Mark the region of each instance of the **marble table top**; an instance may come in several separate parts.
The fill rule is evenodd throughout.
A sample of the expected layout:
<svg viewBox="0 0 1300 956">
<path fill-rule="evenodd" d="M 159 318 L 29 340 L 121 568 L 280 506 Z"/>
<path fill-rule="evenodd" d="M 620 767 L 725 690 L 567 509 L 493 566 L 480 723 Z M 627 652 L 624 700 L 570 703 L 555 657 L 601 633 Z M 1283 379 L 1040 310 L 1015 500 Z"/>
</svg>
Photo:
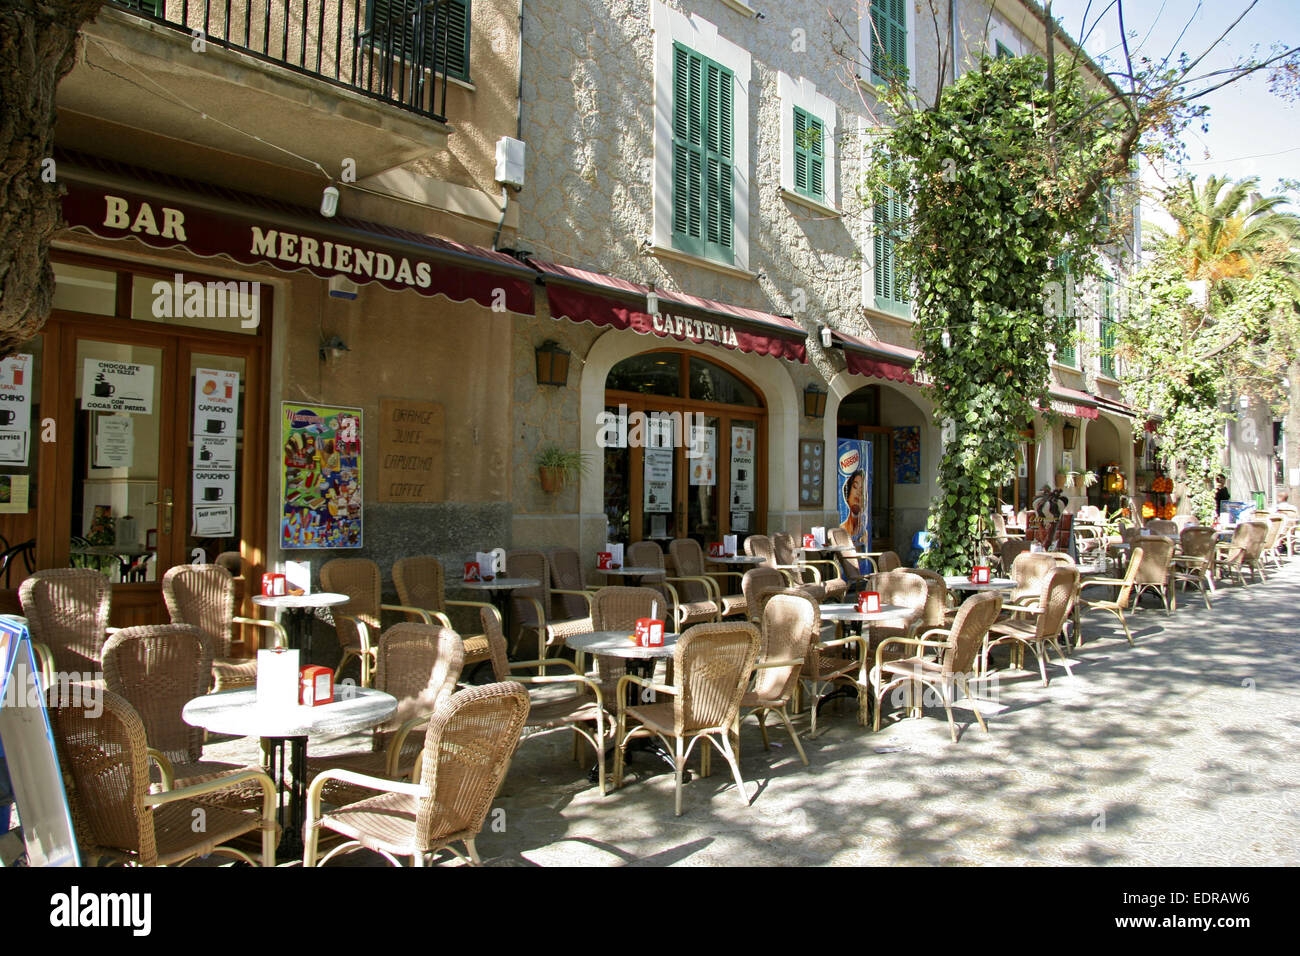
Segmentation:
<svg viewBox="0 0 1300 956">
<path fill-rule="evenodd" d="M 631 629 L 619 629 L 572 635 L 565 638 L 565 643 L 573 649 L 596 655 L 635 659 L 654 659 L 672 656 L 679 634 L 671 632 L 665 632 L 663 646 L 643 647 L 633 642 Z"/>
<path fill-rule="evenodd" d="M 538 579 L 524 578 L 494 577 L 492 581 L 460 582 L 460 587 L 470 590 L 506 590 L 537 587 L 541 585 Z"/>
<path fill-rule="evenodd" d="M 252 599 L 257 606 L 279 608 L 316 608 L 337 606 L 348 602 L 350 598 L 344 594 L 333 592 L 316 592 L 302 595 L 282 595 L 278 596 L 254 595 Z"/>
<path fill-rule="evenodd" d="M 345 734 L 375 726 L 393 714 L 397 707 L 397 698 L 385 692 L 369 688 L 361 688 L 345 685 L 335 685 L 335 702 L 315 706 L 258 706 L 256 688 L 248 688 L 205 695 L 191 700 L 183 707 L 182 716 L 186 723 L 222 734 L 279 738 Z"/>
</svg>

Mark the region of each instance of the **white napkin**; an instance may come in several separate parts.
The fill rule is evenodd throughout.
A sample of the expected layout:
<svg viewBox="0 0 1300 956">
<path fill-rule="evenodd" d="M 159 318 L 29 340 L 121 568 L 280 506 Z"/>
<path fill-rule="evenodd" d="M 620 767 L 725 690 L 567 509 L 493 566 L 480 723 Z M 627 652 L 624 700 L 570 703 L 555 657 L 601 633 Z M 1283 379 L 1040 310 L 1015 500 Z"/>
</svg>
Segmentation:
<svg viewBox="0 0 1300 956">
<path fill-rule="evenodd" d="M 620 543 L 607 543 L 604 550 L 611 554 L 611 562 L 613 565 L 622 566 L 624 562 L 624 546 Z"/>
<path fill-rule="evenodd" d="M 494 576 L 496 573 L 495 569 L 496 563 L 495 555 L 490 552 L 476 552 L 475 561 L 479 564 L 480 577 L 487 576 Z"/>
<path fill-rule="evenodd" d="M 736 554 L 738 550 L 738 536 L 733 534 L 724 536 L 724 545 L 723 549 L 725 554 Z"/>
<path fill-rule="evenodd" d="M 299 699 L 299 650 L 270 650 L 262 649 L 258 651 L 256 689 L 258 707 L 282 708 L 296 706 Z"/>
<path fill-rule="evenodd" d="M 812 528 L 811 532 L 814 538 L 815 546 L 822 547 L 826 545 L 826 538 L 825 527 L 818 526 Z"/>
<path fill-rule="evenodd" d="M 285 574 L 288 588 L 300 588 L 304 594 L 311 594 L 311 561 L 298 562 L 294 561 L 285 561 Z"/>
</svg>

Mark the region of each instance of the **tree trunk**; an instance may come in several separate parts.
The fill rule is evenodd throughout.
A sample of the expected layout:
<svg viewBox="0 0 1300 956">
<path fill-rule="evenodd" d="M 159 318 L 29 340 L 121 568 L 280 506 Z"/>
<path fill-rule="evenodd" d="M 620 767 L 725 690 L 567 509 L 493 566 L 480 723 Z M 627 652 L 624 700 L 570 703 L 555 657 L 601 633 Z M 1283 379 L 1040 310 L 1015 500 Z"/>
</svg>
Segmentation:
<svg viewBox="0 0 1300 956">
<path fill-rule="evenodd" d="M 51 237 L 62 225 L 60 202 L 62 193 L 53 161 L 56 89 L 59 82 L 75 65 L 78 33 L 83 24 L 93 19 L 104 0 L 0 0 L 0 357 L 6 357 L 41 330 L 49 314 L 55 283 L 48 256 Z"/>
<path fill-rule="evenodd" d="M 1289 501 L 1293 504 L 1300 504 L 1300 483 L 1294 480 L 1300 470 L 1300 358 L 1292 362 L 1287 375 L 1289 385 L 1288 408 L 1284 425 L 1284 437 L 1285 447 L 1283 485 L 1289 489 Z"/>
</svg>

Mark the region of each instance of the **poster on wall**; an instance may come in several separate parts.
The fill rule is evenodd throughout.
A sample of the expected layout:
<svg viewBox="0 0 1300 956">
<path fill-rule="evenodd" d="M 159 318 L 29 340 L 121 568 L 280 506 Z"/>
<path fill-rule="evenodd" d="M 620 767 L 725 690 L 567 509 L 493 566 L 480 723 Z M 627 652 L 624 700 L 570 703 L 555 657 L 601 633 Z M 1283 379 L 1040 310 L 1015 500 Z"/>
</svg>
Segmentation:
<svg viewBox="0 0 1300 956">
<path fill-rule="evenodd" d="M 686 457 L 689 474 L 689 484 L 693 486 L 716 486 L 716 428 L 705 426 L 692 426 L 690 454 Z"/>
<path fill-rule="evenodd" d="M 282 547 L 288 549 L 319 548 L 362 548 L 362 476 L 361 471 L 362 413 L 360 408 L 321 406 L 287 402 L 281 404 L 282 448 L 280 537 Z"/>
<path fill-rule="evenodd" d="M 95 415 L 93 466 L 97 468 L 129 468 L 133 466 L 134 446 L 133 417 L 129 415 L 107 414 Z"/>
<path fill-rule="evenodd" d="M 29 436 L 31 416 L 31 384 L 33 356 L 29 354 L 17 354 L 0 361 L 0 464 L 24 466 L 28 464 L 30 441 Z"/>
<path fill-rule="evenodd" d="M 149 415 L 153 413 L 154 366 L 86 358 L 83 364 L 81 408 L 85 410 Z"/>
<path fill-rule="evenodd" d="M 839 439 L 837 447 L 837 500 L 840 525 L 849 535 L 852 542 L 860 551 L 870 551 L 870 533 L 869 524 L 871 493 L 872 456 L 872 446 L 870 442 L 853 439 Z M 859 561 L 859 570 L 865 573 L 869 570 Z"/>
<path fill-rule="evenodd" d="M 893 428 L 893 454 L 895 466 L 895 484 L 919 484 L 921 456 L 920 451 L 920 426 L 902 426 Z"/>
<path fill-rule="evenodd" d="M 671 422 L 651 416 L 646 422 L 643 483 L 644 491 L 643 509 L 644 513 L 663 514 L 672 512 L 673 494 L 673 463 L 675 455 Z M 656 526 L 652 523 L 652 533 Z"/>
<path fill-rule="evenodd" d="M 197 368 L 194 373 L 195 385 L 193 424 L 192 476 L 193 480 L 191 533 L 196 537 L 223 537 L 235 534 L 236 448 L 240 394 L 240 373 L 233 370 Z"/>
<path fill-rule="evenodd" d="M 223 435 L 232 437 L 236 434 L 239 397 L 239 372 L 230 370 L 196 369 L 195 374 L 195 417 L 193 433 L 196 437 L 202 435 Z"/>
<path fill-rule="evenodd" d="M 754 491 L 755 429 L 744 427 L 733 427 L 731 431 L 731 490 L 732 496 L 731 511 L 746 512 L 754 510 Z"/>
</svg>

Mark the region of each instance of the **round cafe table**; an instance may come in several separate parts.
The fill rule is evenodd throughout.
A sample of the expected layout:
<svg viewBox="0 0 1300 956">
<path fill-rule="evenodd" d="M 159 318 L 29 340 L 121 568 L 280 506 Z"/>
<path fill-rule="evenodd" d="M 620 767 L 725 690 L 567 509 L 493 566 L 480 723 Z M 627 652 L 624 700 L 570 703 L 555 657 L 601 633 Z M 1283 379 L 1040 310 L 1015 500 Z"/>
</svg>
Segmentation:
<svg viewBox="0 0 1300 956">
<path fill-rule="evenodd" d="M 822 621 L 835 621 L 837 636 L 845 623 L 855 624 L 860 634 L 862 624 L 894 622 L 902 621 L 916 610 L 902 605 L 882 604 L 880 611 L 868 612 L 859 612 L 855 603 L 827 603 L 820 606 L 820 615 Z M 820 700 L 817 705 L 818 711 L 829 701 L 844 698 L 856 699 L 858 694 L 856 688 L 841 685 Z M 872 663 L 867 660 L 861 660 L 859 682 L 865 684 Z"/>
<path fill-rule="evenodd" d="M 715 556 L 705 556 L 705 562 L 726 565 L 732 565 L 755 566 L 762 563 L 765 559 L 759 556 L 738 554 L 737 555 Z"/>
<path fill-rule="evenodd" d="M 624 661 L 627 671 L 643 677 L 652 677 L 656 660 L 673 657 L 679 634 L 665 631 L 663 645 L 646 647 L 635 643 L 631 636 L 631 629 L 617 629 L 570 635 L 565 638 L 565 644 L 581 654 L 618 658 Z M 630 750 L 650 751 L 671 767 L 676 767 L 672 756 L 665 751 L 657 738 L 635 738 L 629 746 Z M 638 702 L 636 685 L 629 685 L 627 705 L 632 707 Z M 592 768 L 588 777 L 594 782 L 598 782 L 598 768 Z M 607 761 L 613 754 L 607 752 Z M 614 702 L 606 702 L 607 706 Z"/>
<path fill-rule="evenodd" d="M 598 568 L 599 573 L 604 574 L 608 579 L 612 577 L 624 577 L 630 579 L 627 584 L 634 587 L 640 586 L 643 578 L 652 575 L 661 575 L 666 574 L 665 568 L 644 566 L 634 566 L 630 567 L 625 565 L 617 568 Z"/>
<path fill-rule="evenodd" d="M 283 832 L 276 858 L 283 862 L 303 857 L 302 829 L 306 814 L 306 758 L 308 737 L 324 735 L 341 735 L 373 727 L 391 716 L 397 709 L 397 698 L 382 691 L 337 684 L 335 701 L 317 706 L 282 705 L 258 705 L 256 689 L 250 688 L 204 695 L 191 700 L 183 706 L 182 717 L 189 725 L 203 728 L 211 732 L 236 736 L 259 736 L 270 745 L 272 772 L 281 798 L 278 817 Z M 289 747 L 288 766 L 285 759 L 286 743 Z"/>
<path fill-rule="evenodd" d="M 347 603 L 350 599 L 347 595 L 334 592 L 318 592 L 300 595 L 286 595 L 276 596 L 254 595 L 252 601 L 257 606 L 274 608 L 283 612 L 286 623 L 286 632 L 290 648 L 303 651 L 301 663 L 305 665 L 311 663 L 312 612 L 317 608 L 333 607 Z"/>
<path fill-rule="evenodd" d="M 977 583 L 972 581 L 964 575 L 950 575 L 944 577 L 945 584 L 949 590 L 974 592 L 997 591 L 1005 591 L 1014 589 L 1016 585 L 1015 581 L 1009 578 L 991 577 L 987 583 Z"/>
<path fill-rule="evenodd" d="M 532 578 L 513 578 L 497 576 L 488 581 L 462 581 L 460 585 L 463 589 L 487 592 L 489 600 L 498 610 L 502 619 L 503 634 L 508 642 L 510 639 L 512 622 L 510 592 L 514 590 L 540 587 L 540 581 Z M 543 609 L 545 613 L 549 613 L 549 609 Z M 539 626 L 544 622 L 538 621 Z"/>
</svg>

